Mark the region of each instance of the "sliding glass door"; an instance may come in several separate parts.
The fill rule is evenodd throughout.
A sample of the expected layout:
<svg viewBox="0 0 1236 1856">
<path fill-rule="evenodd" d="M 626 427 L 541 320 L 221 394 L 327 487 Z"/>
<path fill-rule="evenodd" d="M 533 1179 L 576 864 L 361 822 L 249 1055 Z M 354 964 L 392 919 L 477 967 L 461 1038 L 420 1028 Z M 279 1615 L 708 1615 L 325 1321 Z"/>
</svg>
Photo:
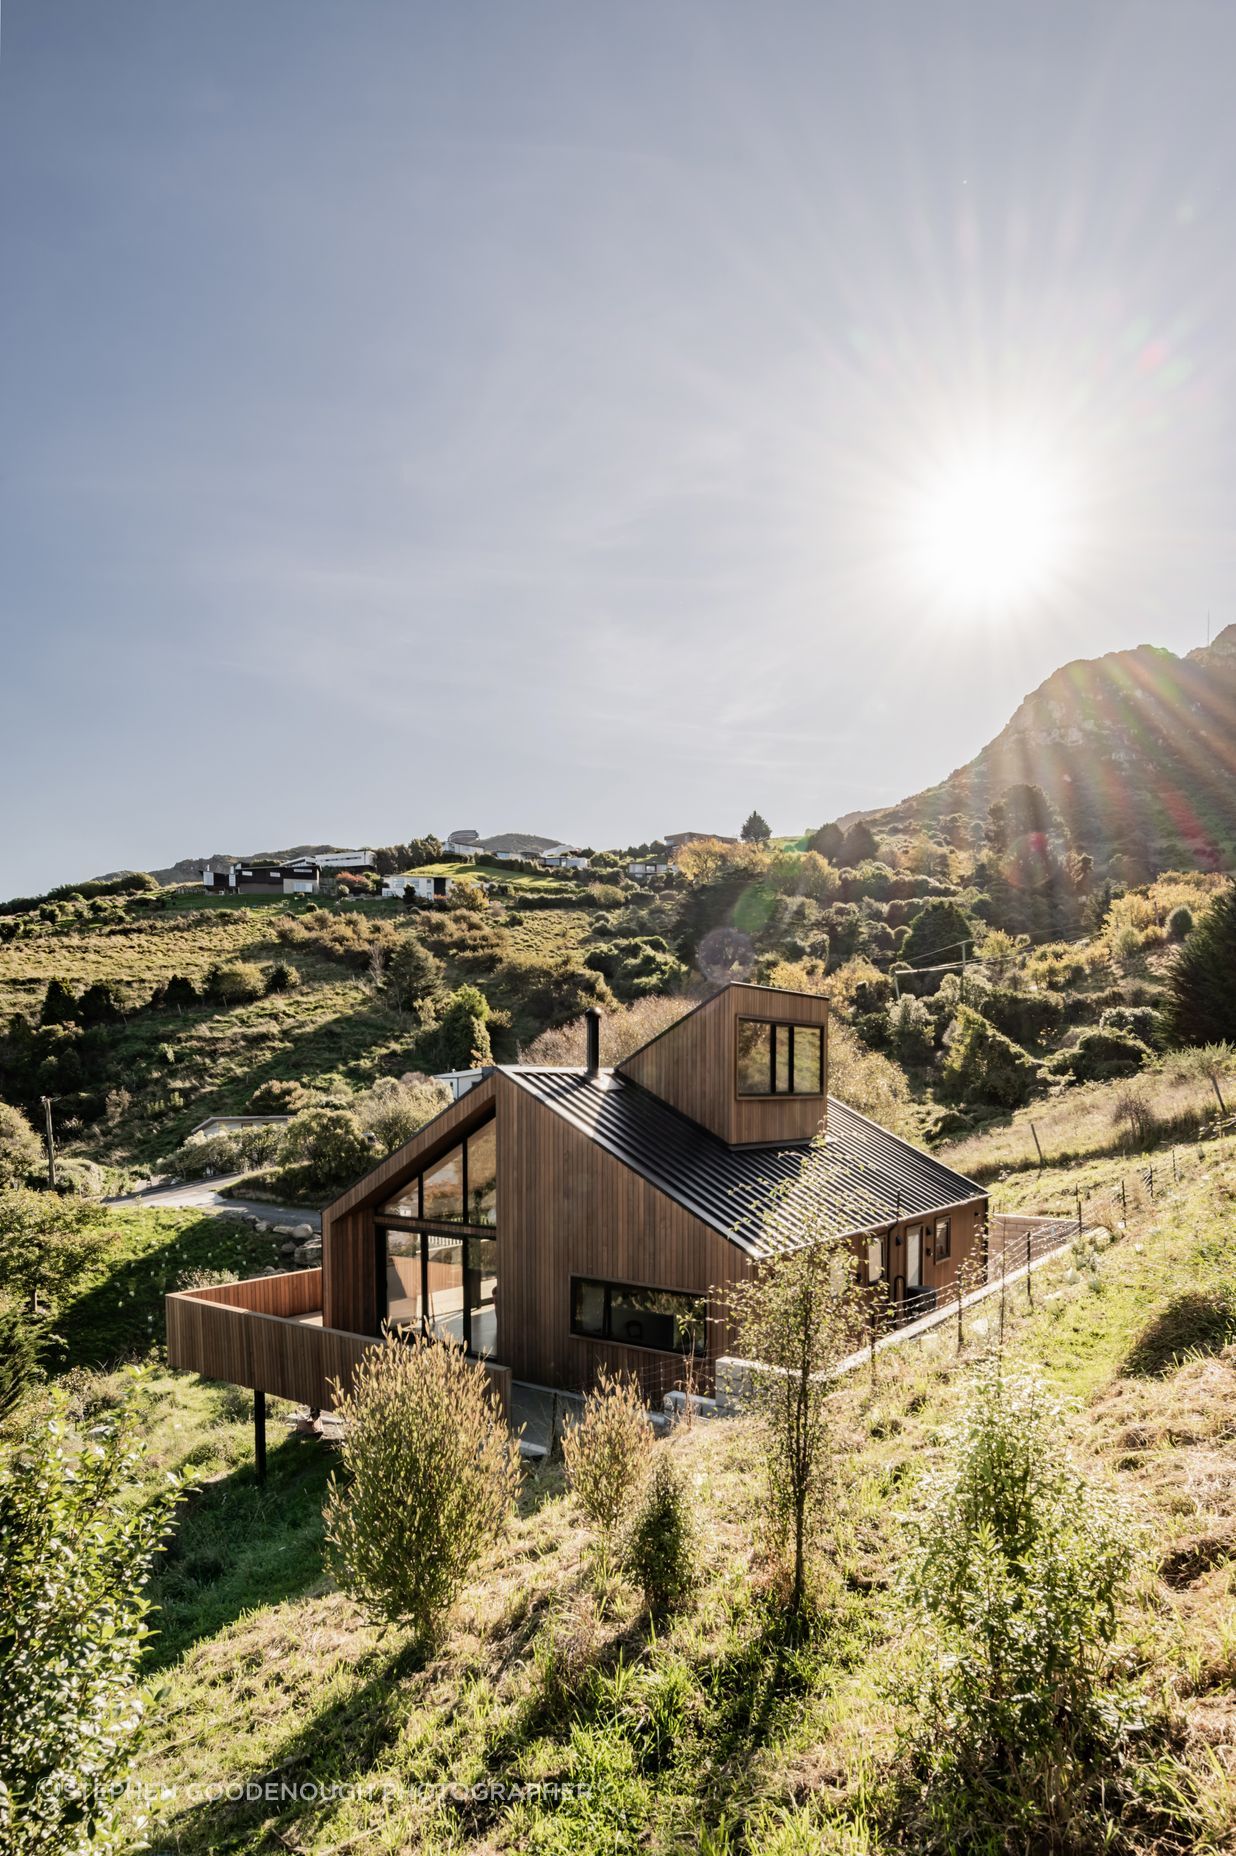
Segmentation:
<svg viewBox="0 0 1236 1856">
<path fill-rule="evenodd" d="M 378 1278 L 383 1294 L 378 1317 L 396 1327 L 452 1339 L 476 1357 L 492 1358 L 496 1352 L 497 1240 L 465 1233 L 406 1229 L 387 1226 L 378 1229 L 379 1259 Z"/>
</svg>

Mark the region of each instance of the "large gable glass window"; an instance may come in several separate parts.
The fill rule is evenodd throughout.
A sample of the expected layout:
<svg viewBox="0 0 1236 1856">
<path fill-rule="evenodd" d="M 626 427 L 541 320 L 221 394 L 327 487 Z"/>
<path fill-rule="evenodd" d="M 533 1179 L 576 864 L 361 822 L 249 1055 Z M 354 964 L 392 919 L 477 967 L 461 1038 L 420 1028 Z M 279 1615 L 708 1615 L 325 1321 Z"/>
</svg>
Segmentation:
<svg viewBox="0 0 1236 1856">
<path fill-rule="evenodd" d="M 461 1224 L 478 1229 L 493 1228 L 497 1222 L 497 1155 L 496 1122 L 491 1119 L 401 1187 L 397 1195 L 381 1207 L 378 1215 L 434 1224 Z"/>
<path fill-rule="evenodd" d="M 668 1352 L 702 1355 L 706 1348 L 706 1298 L 690 1294 L 572 1278 L 572 1332 L 579 1336 Z"/>
<path fill-rule="evenodd" d="M 737 1091 L 740 1096 L 822 1095 L 824 1091 L 823 1027 L 740 1018 L 737 1027 Z"/>
</svg>

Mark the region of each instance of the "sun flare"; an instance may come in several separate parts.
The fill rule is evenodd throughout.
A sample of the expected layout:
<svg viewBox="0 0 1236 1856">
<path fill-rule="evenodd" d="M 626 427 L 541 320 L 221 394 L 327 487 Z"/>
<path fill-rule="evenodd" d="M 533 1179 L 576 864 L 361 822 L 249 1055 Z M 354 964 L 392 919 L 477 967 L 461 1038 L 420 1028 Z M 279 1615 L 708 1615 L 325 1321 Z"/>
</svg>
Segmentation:
<svg viewBox="0 0 1236 1856">
<path fill-rule="evenodd" d="M 947 600 L 1002 610 L 1046 593 L 1061 570 L 1065 554 L 1062 498 L 1046 470 L 1029 460 L 1013 456 L 992 455 L 957 465 L 927 491 L 920 505 L 917 543 L 923 572 L 937 594 Z"/>
</svg>

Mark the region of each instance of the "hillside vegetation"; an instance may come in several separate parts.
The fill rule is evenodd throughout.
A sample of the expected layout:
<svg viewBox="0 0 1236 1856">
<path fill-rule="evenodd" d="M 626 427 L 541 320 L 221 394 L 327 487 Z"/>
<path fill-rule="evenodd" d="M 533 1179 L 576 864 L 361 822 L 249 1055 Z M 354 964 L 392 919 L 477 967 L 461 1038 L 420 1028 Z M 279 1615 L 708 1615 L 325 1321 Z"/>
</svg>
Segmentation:
<svg viewBox="0 0 1236 1856">
<path fill-rule="evenodd" d="M 916 1665 L 898 1573 L 923 1489 L 973 1372 L 999 1336 L 996 1302 L 971 1313 L 960 1358 L 952 1325 L 841 1383 L 833 1404 L 842 1445 L 832 1514 L 821 1542 L 817 1622 L 807 1642 L 786 1639 L 774 1573 L 763 1557 L 751 1439 L 744 1420 L 680 1427 L 667 1446 L 686 1475 L 695 1522 L 707 1544 L 691 1601 L 653 1628 L 621 1577 L 597 1587 L 581 1516 L 556 1464 L 527 1470 L 517 1522 L 465 1592 L 444 1644 L 422 1665 L 396 1634 L 381 1635 L 323 1575 L 321 1517 L 330 1447 L 289 1433 L 272 1447 L 267 1489 L 254 1486 L 245 1395 L 164 1374 L 154 1380 L 147 1475 L 186 1465 L 197 1483 L 155 1583 L 160 1612 L 147 1666 L 159 1690 L 128 1823 L 152 1811 L 154 1846 L 201 1852 L 374 1850 L 571 1852 L 723 1850 L 741 1856 L 968 1848 L 965 1827 L 936 1820 L 923 1764 L 941 1729 L 907 1702 Z M 1073 1401 L 1069 1440 L 1088 1478 L 1122 1496 L 1137 1519 L 1138 1549 L 1105 1679 L 1118 1746 L 1102 1786 L 1073 1801 L 1074 1821 L 983 1847 L 1219 1852 L 1236 1832 L 1236 1455 L 1236 1266 L 1228 1239 L 1236 1166 L 1227 1143 L 1194 1150 L 1187 1176 L 1154 1203 L 1139 1197 L 1117 1242 L 1051 1263 L 1006 1298 L 1003 1368 L 1031 1370 Z M 112 1374 L 77 1374 L 74 1407 L 87 1422 L 119 1394 Z M 67 1311 L 83 1341 L 102 1302 L 94 1284 Z M 1074 1176 L 1056 1169 L 1035 1183 L 1041 1196 L 1069 1196 Z"/>
</svg>

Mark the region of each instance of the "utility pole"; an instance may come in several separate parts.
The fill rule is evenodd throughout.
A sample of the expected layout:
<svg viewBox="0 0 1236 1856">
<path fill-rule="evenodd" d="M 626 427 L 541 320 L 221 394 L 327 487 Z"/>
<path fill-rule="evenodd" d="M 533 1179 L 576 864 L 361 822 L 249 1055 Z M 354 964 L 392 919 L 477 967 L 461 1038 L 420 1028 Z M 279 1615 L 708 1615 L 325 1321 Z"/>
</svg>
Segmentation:
<svg viewBox="0 0 1236 1856">
<path fill-rule="evenodd" d="M 48 1185 L 50 1190 L 56 1190 L 56 1169 L 51 1100 L 48 1096 L 42 1096 L 41 1101 L 44 1112 L 46 1153 L 47 1157 Z"/>
</svg>

